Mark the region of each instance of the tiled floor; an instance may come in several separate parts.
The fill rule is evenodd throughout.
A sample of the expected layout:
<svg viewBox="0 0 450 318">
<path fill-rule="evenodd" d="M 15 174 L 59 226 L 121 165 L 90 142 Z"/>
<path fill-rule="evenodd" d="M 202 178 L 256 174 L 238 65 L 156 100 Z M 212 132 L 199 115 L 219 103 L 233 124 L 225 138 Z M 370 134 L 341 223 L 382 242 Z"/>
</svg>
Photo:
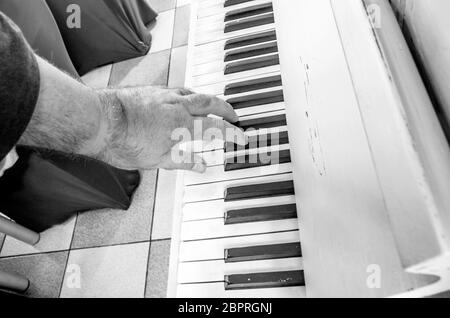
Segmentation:
<svg viewBox="0 0 450 318">
<path fill-rule="evenodd" d="M 30 278 L 31 286 L 26 295 L 33 297 L 166 297 L 171 236 L 173 200 L 176 174 L 172 172 L 162 171 L 149 171 L 142 174 L 142 182 L 133 199 L 132 205 L 128 211 L 104 210 L 82 214 L 63 225 L 54 228 L 42 234 L 41 242 L 35 247 L 27 246 L 9 237 L 0 236 L 0 270 L 16 273 Z M 184 86 L 190 6 L 190 0 L 147 0 L 159 14 L 156 25 L 150 26 L 153 40 L 152 49 L 148 55 L 97 69 L 83 77 L 86 84 L 94 88 L 117 87 L 140 85 L 167 85 L 171 87 L 179 87 Z"/>
</svg>

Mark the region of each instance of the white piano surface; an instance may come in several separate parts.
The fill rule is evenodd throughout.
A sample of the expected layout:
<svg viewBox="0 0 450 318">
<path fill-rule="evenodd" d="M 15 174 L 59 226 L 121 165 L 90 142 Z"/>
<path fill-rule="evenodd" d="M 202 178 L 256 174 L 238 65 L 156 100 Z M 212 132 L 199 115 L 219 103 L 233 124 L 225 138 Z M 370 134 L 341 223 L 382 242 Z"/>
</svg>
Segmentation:
<svg viewBox="0 0 450 318">
<path fill-rule="evenodd" d="M 212 201 L 223 198 L 223 186 L 240 177 L 222 172 L 207 172 L 205 181 L 220 183 L 202 185 L 202 175 L 179 174 L 169 284 L 169 296 L 209 295 L 213 297 L 389 297 L 397 295 L 424 296 L 450 289 L 448 277 L 449 259 L 450 204 L 442 191 L 450 188 L 450 152 L 422 84 L 418 82 L 417 72 L 409 55 L 397 47 L 382 49 L 378 46 L 401 42 L 399 38 L 383 39 L 386 30 L 396 32 L 384 0 L 375 1 L 386 18 L 383 31 L 374 32 L 361 0 L 274 0 L 275 24 L 256 28 L 262 30 L 276 28 L 281 64 L 281 70 L 272 67 L 247 74 L 251 76 L 281 71 L 292 159 L 292 164 L 286 165 L 281 177 L 294 179 L 299 217 L 298 228 L 290 221 L 273 225 L 295 236 L 299 231 L 303 254 L 301 265 L 305 272 L 306 287 L 282 289 L 223 292 L 223 284 L 177 285 L 185 280 L 183 273 L 192 272 L 195 263 L 185 265 L 182 261 L 194 253 L 197 261 L 205 253 L 211 257 L 232 240 L 249 243 L 265 233 L 252 224 L 251 237 L 239 237 L 241 229 L 221 234 L 219 240 L 185 242 L 197 238 L 208 238 L 221 231 L 211 219 L 192 225 L 189 231 L 181 232 L 183 217 L 192 218 L 192 208 L 189 204 L 205 196 Z M 225 36 L 215 27 L 202 26 L 203 33 L 191 32 L 190 54 L 191 68 L 186 86 L 210 87 L 214 91 L 230 79 L 219 74 L 195 76 L 195 44 L 222 41 Z M 201 16 L 207 16 L 210 9 L 221 15 L 222 0 L 199 0 L 194 5 Z M 279 242 L 280 238 L 269 234 L 257 242 Z M 408 88 L 416 90 L 412 100 L 403 95 Z M 219 277 L 218 271 L 205 273 L 209 277 Z M 285 237 L 280 242 L 292 242 L 293 237 Z M 208 263 L 201 263 L 198 268 L 207 268 Z M 222 262 L 217 268 L 227 271 Z M 182 211 L 185 204 L 188 212 L 183 216 Z M 196 28 L 196 14 L 191 25 Z"/>
</svg>

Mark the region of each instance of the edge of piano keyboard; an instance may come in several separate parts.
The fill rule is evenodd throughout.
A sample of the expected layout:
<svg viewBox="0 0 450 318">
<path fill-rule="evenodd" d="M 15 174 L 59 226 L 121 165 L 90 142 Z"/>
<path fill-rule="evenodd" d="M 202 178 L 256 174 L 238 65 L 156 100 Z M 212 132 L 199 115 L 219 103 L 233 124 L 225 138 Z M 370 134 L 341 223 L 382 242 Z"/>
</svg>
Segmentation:
<svg viewBox="0 0 450 318">
<path fill-rule="evenodd" d="M 185 171 L 178 171 L 177 176 L 173 216 L 173 224 L 171 244 L 170 252 L 168 276 L 167 297 L 170 298 L 176 298 L 177 296 L 179 253 L 181 233 L 181 226 L 183 217 L 182 214 L 184 191 L 184 179 Z M 192 61 L 195 45 L 195 34 L 197 18 L 197 12 L 199 12 L 200 0 L 191 0 L 190 19 L 189 28 L 188 45 L 186 61 L 185 82 L 185 87 L 191 87 L 193 67 L 195 66 L 188 62 Z"/>
</svg>

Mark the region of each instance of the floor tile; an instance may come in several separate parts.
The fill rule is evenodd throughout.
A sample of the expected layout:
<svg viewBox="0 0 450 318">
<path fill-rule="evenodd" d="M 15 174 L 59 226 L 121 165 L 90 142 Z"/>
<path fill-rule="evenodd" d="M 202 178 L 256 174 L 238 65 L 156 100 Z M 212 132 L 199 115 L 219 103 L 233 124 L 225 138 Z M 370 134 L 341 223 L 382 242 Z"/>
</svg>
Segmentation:
<svg viewBox="0 0 450 318">
<path fill-rule="evenodd" d="M 169 266 L 170 250 L 170 246 L 171 242 L 169 239 L 164 241 L 157 241 L 151 242 L 150 255 L 148 269 L 147 284 L 145 297 L 149 298 L 166 298 L 167 296 L 168 270 Z"/>
<path fill-rule="evenodd" d="M 86 85 L 96 89 L 102 89 L 107 87 L 109 82 L 110 77 L 112 68 L 112 64 L 110 64 L 105 66 L 97 68 L 82 77 L 82 80 Z"/>
<path fill-rule="evenodd" d="M 151 53 L 157 52 L 169 49 L 172 47 L 172 43 L 174 28 L 175 10 L 170 10 L 160 14 L 150 27 L 152 36 L 152 42 L 150 52 Z"/>
<path fill-rule="evenodd" d="M 174 88 L 185 87 L 185 76 L 186 72 L 187 54 L 187 46 L 184 46 L 172 49 L 170 68 L 169 72 L 169 76 L 168 87 Z"/>
<path fill-rule="evenodd" d="M 182 46 L 188 44 L 189 31 L 190 25 L 190 5 L 186 5 L 176 9 L 174 30 L 173 41 L 172 47 L 177 47 Z"/>
<path fill-rule="evenodd" d="M 41 238 L 39 242 L 36 246 L 31 246 L 27 244 L 10 237 L 6 237 L 3 247 L 0 254 L 0 257 L 6 257 L 30 254 L 35 254 L 68 250 L 70 247 L 74 229 L 76 217 L 61 225 L 52 228 L 41 234 Z"/>
<path fill-rule="evenodd" d="M 161 12 L 169 10 L 174 8 L 176 3 L 176 0 L 147 0 L 147 1 L 152 8 L 157 12 Z"/>
<path fill-rule="evenodd" d="M 83 248 L 148 241 L 150 239 L 152 219 L 154 203 L 154 197 L 157 175 L 157 171 L 148 171 L 143 174 L 141 183 L 134 196 L 131 206 L 128 211 L 112 210 L 106 210 L 90 212 L 79 215 L 75 230 L 72 246 L 72 248 Z"/>
<path fill-rule="evenodd" d="M 140 298 L 144 297 L 147 267 L 147 263 L 149 252 L 149 242 L 136 244 L 105 247 L 100 248 L 77 250 L 72 250 L 69 256 L 68 265 L 61 293 L 61 298 Z M 79 272 L 79 284 L 74 283 L 72 275 L 76 275 Z"/>
<path fill-rule="evenodd" d="M 57 252 L 53 253 L 41 254 L 0 259 L 0 270 L 21 275 L 29 279 L 31 283 L 29 290 L 24 294 L 30 297 L 47 298 L 57 298 L 59 295 L 64 275 L 65 268 L 68 256 L 68 252 Z"/>
<path fill-rule="evenodd" d="M 159 172 L 158 181 L 155 204 L 155 208 L 152 232 L 152 240 L 166 239 L 171 238 L 172 232 L 172 223 L 174 207 L 176 184 L 177 176 L 177 172 L 161 170 Z"/>
<path fill-rule="evenodd" d="M 128 60 L 113 65 L 110 82 L 110 86 L 114 87 L 152 85 L 167 85 L 168 77 L 168 72 L 170 56 L 170 50 L 168 50 L 155 53 L 146 55 L 146 56 Z"/>
</svg>

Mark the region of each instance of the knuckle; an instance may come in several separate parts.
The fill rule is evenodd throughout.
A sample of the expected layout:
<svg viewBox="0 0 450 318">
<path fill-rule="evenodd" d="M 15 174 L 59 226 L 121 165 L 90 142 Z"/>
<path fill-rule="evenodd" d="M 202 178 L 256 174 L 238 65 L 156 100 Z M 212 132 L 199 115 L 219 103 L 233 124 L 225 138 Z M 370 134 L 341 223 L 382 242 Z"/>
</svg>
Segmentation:
<svg viewBox="0 0 450 318">
<path fill-rule="evenodd" d="M 209 107 L 209 106 L 211 102 L 211 98 L 209 95 L 199 94 L 194 94 L 196 95 L 192 95 L 193 103 L 196 107 L 205 108 Z"/>
</svg>

